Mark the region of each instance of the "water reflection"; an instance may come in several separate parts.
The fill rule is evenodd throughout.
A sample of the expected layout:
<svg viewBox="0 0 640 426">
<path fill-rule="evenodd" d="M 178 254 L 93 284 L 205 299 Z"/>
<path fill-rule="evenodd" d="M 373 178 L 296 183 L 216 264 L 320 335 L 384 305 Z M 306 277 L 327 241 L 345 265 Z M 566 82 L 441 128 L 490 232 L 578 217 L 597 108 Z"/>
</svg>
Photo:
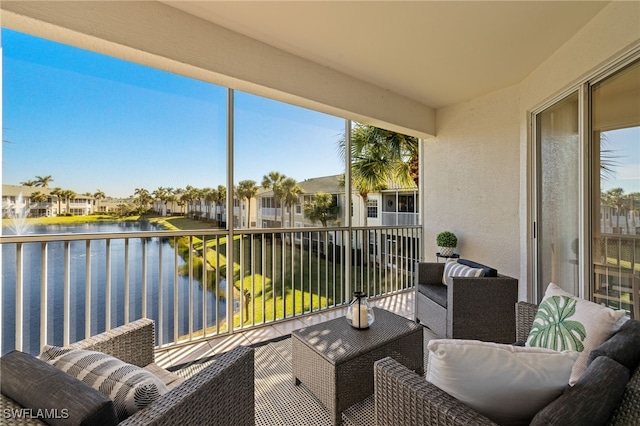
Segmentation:
<svg viewBox="0 0 640 426">
<path fill-rule="evenodd" d="M 162 338 L 164 343 L 173 341 L 176 326 L 179 337 L 189 332 L 189 291 L 190 285 L 193 310 L 193 331 L 202 329 L 203 296 L 205 298 L 208 327 L 215 325 L 217 319 L 225 316 L 224 299 L 219 299 L 216 307 L 216 295 L 210 291 L 203 292 L 201 282 L 194 277 L 190 283 L 189 276 L 177 274 L 177 294 L 174 289 L 176 258 L 178 271 L 186 262 L 176 254 L 171 239 L 154 237 L 145 239 L 137 238 L 130 239 L 127 247 L 124 240 L 92 241 L 88 260 L 85 241 L 69 241 L 70 336 L 72 342 L 84 338 L 86 307 L 85 302 L 87 285 L 90 291 L 90 301 L 91 335 L 96 334 L 106 330 L 106 285 L 108 275 L 111 283 L 110 302 L 111 328 L 116 327 L 125 323 L 125 281 L 129 280 L 128 308 L 130 321 L 142 317 L 143 281 L 142 254 L 146 257 L 147 315 L 158 323 L 161 302 L 163 323 Z M 23 279 L 24 351 L 34 353 L 40 352 L 41 272 L 42 251 L 40 243 L 23 244 Z M 65 242 L 53 242 L 48 244 L 46 255 L 47 267 L 47 332 L 49 344 L 63 345 Z M 16 244 L 5 244 L 2 248 L 2 353 L 6 353 L 15 348 L 16 276 Z M 33 232 L 42 234 L 141 231 L 153 230 L 149 223 L 124 223 L 41 226 L 34 226 Z M 174 300 L 178 300 L 178 324 L 174 320 Z M 129 270 L 126 276 L 126 251 L 128 255 Z M 110 264 L 107 266 L 107 252 L 110 252 Z M 158 294 L 162 285 L 162 301 Z"/>
</svg>

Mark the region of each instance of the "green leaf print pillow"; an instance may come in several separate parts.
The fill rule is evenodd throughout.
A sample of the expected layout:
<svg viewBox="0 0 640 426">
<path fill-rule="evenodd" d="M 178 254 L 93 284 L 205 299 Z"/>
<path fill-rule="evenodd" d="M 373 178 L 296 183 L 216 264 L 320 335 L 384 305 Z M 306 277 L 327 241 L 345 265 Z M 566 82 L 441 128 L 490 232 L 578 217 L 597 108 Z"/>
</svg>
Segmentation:
<svg viewBox="0 0 640 426">
<path fill-rule="evenodd" d="M 573 385 L 585 370 L 589 353 L 609 338 L 622 324 L 621 320 L 625 314 L 624 310 L 616 311 L 606 307 L 577 297 L 563 290 L 554 283 L 550 283 L 540 304 L 525 346 L 548 348 L 559 351 L 570 350 L 581 352 L 573 367 L 569 383 Z"/>
</svg>

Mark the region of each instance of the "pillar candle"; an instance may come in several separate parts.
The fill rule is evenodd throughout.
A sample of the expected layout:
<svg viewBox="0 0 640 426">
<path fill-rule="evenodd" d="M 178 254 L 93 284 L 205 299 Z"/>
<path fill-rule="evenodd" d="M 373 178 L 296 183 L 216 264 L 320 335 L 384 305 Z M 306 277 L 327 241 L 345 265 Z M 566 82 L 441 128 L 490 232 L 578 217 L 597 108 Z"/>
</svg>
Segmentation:
<svg viewBox="0 0 640 426">
<path fill-rule="evenodd" d="M 354 327 L 359 328 L 364 328 L 368 327 L 368 308 L 364 305 L 354 305 L 352 313 L 352 322 Z"/>
</svg>

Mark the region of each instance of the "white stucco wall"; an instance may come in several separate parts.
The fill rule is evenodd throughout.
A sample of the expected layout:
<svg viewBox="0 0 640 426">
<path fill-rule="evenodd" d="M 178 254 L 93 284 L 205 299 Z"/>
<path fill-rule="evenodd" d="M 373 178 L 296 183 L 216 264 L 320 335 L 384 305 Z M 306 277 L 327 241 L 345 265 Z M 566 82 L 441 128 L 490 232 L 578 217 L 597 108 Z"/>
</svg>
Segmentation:
<svg viewBox="0 0 640 426">
<path fill-rule="evenodd" d="M 439 110 L 436 117 L 437 127 L 437 136 L 423 142 L 423 170 L 424 178 L 423 215 L 425 248 L 424 258 L 427 262 L 435 260 L 437 233 L 447 230 L 454 232 L 459 240 L 457 251 L 461 256 L 496 268 L 500 273 L 515 277 L 519 275 L 519 241 L 517 237 L 519 229 L 519 123 L 518 116 L 519 94 L 518 87 L 514 86 L 468 102 Z"/>
<path fill-rule="evenodd" d="M 531 219 L 529 210 L 531 153 L 529 135 L 529 113 L 551 99 L 599 72 L 607 65 L 640 49 L 640 2 L 613 2 L 606 7 L 590 22 L 520 84 L 465 103 L 436 111 L 436 137 L 423 141 L 423 160 L 424 188 L 423 206 L 425 228 L 424 241 L 424 260 L 434 260 L 436 250 L 435 235 L 442 230 L 452 230 L 460 239 L 458 250 L 463 257 L 494 266 L 502 273 L 519 278 L 520 300 L 533 300 L 530 272 Z"/>
</svg>

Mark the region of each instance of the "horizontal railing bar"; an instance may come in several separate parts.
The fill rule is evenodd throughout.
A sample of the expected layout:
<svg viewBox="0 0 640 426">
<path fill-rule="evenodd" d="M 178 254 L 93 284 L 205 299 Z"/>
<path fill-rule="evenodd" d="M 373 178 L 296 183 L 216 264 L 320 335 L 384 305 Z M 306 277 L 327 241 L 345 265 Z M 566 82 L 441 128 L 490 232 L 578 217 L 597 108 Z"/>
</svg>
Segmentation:
<svg viewBox="0 0 640 426">
<path fill-rule="evenodd" d="M 166 237 L 183 237 L 196 235 L 201 236 L 213 236 L 217 235 L 224 236 L 228 235 L 226 230 L 160 230 L 156 231 L 148 231 L 109 233 L 85 233 L 63 234 L 40 234 L 18 235 L 0 235 L 0 244 L 19 243 L 45 242 L 62 241 L 83 241 L 87 240 L 139 238 Z M 379 226 L 357 227 L 348 228 L 346 227 L 316 227 L 294 228 L 266 228 L 234 229 L 234 235 L 260 234 L 269 234 L 306 232 L 344 231 L 351 229 L 355 231 L 366 230 L 421 229 L 421 225 L 397 225 L 395 226 Z M 624 237 L 636 237 L 630 235 Z"/>
</svg>

